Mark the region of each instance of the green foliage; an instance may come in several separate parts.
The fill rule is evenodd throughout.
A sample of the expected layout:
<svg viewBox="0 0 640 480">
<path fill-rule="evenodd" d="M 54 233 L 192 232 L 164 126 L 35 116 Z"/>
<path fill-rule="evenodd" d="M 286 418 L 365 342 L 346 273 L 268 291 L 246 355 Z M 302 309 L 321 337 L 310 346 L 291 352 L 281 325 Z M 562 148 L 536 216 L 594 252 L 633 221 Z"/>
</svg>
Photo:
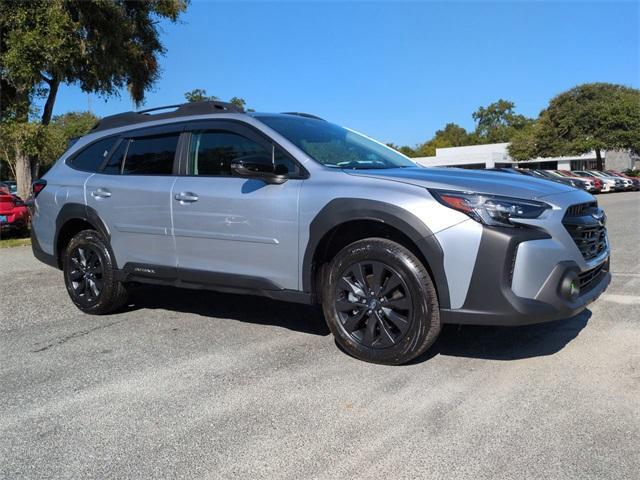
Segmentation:
<svg viewBox="0 0 640 480">
<path fill-rule="evenodd" d="M 59 130 L 67 143 L 70 139 L 84 135 L 97 123 L 98 119 L 93 113 L 85 111 L 86 112 L 69 112 L 62 115 L 55 116 L 51 122 L 51 126 Z"/>
<path fill-rule="evenodd" d="M 187 101 L 191 103 L 195 102 L 208 101 L 219 100 L 219 98 L 215 96 L 208 96 L 205 89 L 195 89 L 185 93 L 184 96 Z"/>
<path fill-rule="evenodd" d="M 194 89 L 184 94 L 185 99 L 189 102 L 212 101 L 217 100 L 221 100 L 216 96 L 209 96 L 205 89 Z M 246 106 L 246 102 L 243 98 L 234 96 L 228 102 L 244 110 Z M 248 111 L 253 111 L 253 109 L 248 109 Z"/>
<path fill-rule="evenodd" d="M 528 130 L 509 147 L 509 154 L 516 159 L 522 159 L 540 156 L 555 156 L 581 154 L 594 150 L 599 158 L 601 149 L 628 150 L 640 154 L 640 90 L 619 85 L 604 83 L 592 83 L 577 86 L 553 98 L 546 109 L 541 112 L 534 128 Z"/>
<path fill-rule="evenodd" d="M 0 0 L 0 115 L 3 143 L 0 147 L 2 157 L 16 176 L 19 191 L 23 195 L 30 193 L 32 176 L 38 173 L 40 164 L 50 162 L 66 143 L 66 127 L 44 128 L 51 123 L 56 96 L 61 85 L 76 84 L 84 91 L 106 96 L 117 95 L 125 86 L 136 104 L 143 103 L 145 91 L 157 80 L 159 73 L 158 57 L 166 51 L 160 40 L 159 21 L 164 19 L 174 22 L 186 8 L 188 0 L 131 1 L 127 0 L 32 0 L 28 1 Z M 39 118 L 41 126 L 28 121 L 36 116 L 32 101 L 39 97 L 47 98 Z"/>
<path fill-rule="evenodd" d="M 144 93 L 156 80 L 159 74 L 158 56 L 163 54 L 165 50 L 159 38 L 158 19 L 167 19 L 174 22 L 186 8 L 186 0 L 158 0 L 151 2 L 131 2 L 123 0 L 97 1 L 69 0 L 42 0 L 22 1 L 0 0 L 0 24 L 3 48 L 0 57 L 2 77 L 19 91 L 32 95 L 55 95 L 60 84 L 78 84 L 83 91 L 107 95 L 117 94 L 121 88 L 127 87 L 133 100 L 139 104 L 144 100 Z"/>
<path fill-rule="evenodd" d="M 445 125 L 444 129 L 436 131 L 435 135 L 432 141 L 438 148 L 447 147 L 453 147 L 470 145 L 475 141 L 465 129 L 454 123 L 449 123 Z"/>
<path fill-rule="evenodd" d="M 520 114 L 515 113 L 515 103 L 501 99 L 485 107 L 480 107 L 471 115 L 476 122 L 476 129 L 472 132 L 468 132 L 462 127 L 454 123 L 447 123 L 443 129 L 437 131 L 431 139 L 414 147 L 403 146 L 399 147 L 391 144 L 394 148 L 411 157 L 435 156 L 437 148 L 443 148 L 465 146 L 490 143 L 507 142 L 533 127 L 534 121 Z"/>
<path fill-rule="evenodd" d="M 515 113 L 515 104 L 510 101 L 500 99 L 496 102 L 492 103 L 486 107 L 480 107 L 471 115 L 476 122 L 476 133 L 479 143 L 491 143 L 508 142 L 515 133 L 533 123 L 533 120 L 528 118 L 523 115 Z"/>
</svg>

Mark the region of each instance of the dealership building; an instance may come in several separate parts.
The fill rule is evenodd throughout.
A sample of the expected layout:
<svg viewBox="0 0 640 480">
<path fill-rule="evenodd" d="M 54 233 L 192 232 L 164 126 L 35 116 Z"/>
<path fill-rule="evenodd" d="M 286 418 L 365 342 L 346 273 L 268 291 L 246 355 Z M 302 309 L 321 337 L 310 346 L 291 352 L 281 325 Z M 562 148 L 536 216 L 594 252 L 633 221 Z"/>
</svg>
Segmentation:
<svg viewBox="0 0 640 480">
<path fill-rule="evenodd" d="M 505 168 L 512 167 L 567 170 L 587 170 L 596 168 L 596 156 L 594 151 L 582 155 L 538 158 L 525 161 L 515 161 L 509 156 L 507 148 L 508 143 L 495 143 L 491 144 L 444 148 L 437 148 L 435 156 L 413 158 L 421 165 L 427 167 L 450 167 L 479 169 L 500 167 Z M 623 171 L 627 169 L 640 167 L 640 157 L 624 151 L 603 151 L 602 155 L 606 168 L 618 171 Z"/>
</svg>

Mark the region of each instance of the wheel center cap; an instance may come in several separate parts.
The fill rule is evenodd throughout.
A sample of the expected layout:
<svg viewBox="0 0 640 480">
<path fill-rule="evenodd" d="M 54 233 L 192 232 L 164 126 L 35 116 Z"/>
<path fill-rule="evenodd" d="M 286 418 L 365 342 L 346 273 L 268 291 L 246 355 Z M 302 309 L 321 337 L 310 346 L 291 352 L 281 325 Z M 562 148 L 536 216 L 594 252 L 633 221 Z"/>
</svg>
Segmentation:
<svg viewBox="0 0 640 480">
<path fill-rule="evenodd" d="M 380 302 L 376 299 L 374 298 L 369 301 L 368 306 L 369 309 L 373 310 L 377 309 L 380 305 Z"/>
</svg>

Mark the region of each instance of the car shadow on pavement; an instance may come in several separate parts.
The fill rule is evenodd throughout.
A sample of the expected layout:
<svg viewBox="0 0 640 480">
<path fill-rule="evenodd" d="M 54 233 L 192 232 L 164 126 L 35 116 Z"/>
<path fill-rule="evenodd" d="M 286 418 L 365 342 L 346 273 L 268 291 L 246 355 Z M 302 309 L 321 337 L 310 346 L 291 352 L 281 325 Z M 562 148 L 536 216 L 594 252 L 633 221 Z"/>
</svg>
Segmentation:
<svg viewBox="0 0 640 480">
<path fill-rule="evenodd" d="M 303 333 L 324 336 L 331 334 L 320 308 L 316 307 L 273 300 L 256 296 L 227 294 L 204 290 L 194 290 L 144 285 L 133 290 L 127 310 L 136 310 L 146 308 L 188 313 L 214 318 L 230 319 L 255 324 L 276 326 Z M 444 325 L 437 341 L 427 352 L 409 363 L 415 364 L 424 362 L 437 355 L 443 355 L 496 360 L 511 360 L 551 355 L 559 351 L 575 338 L 587 324 L 592 314 L 588 309 L 580 314 L 571 318 L 540 324 L 518 327 L 497 327 L 462 325 Z"/>
<path fill-rule="evenodd" d="M 578 336 L 580 332 L 587 324 L 592 314 L 590 310 L 585 310 L 580 314 L 570 318 L 546 323 L 517 327 L 496 327 L 461 325 L 445 325 L 437 341 L 426 353 L 411 363 L 420 363 L 438 355 L 442 355 L 497 360 L 513 360 L 550 355 L 557 353 Z"/>
<path fill-rule="evenodd" d="M 145 285 L 134 288 L 127 306 L 125 310 L 136 310 L 145 308 L 158 309 L 195 314 L 207 317 L 236 320 L 248 323 L 264 325 L 272 325 L 304 333 L 323 336 L 329 335 L 330 331 L 326 324 L 320 308 L 311 306 L 272 300 L 255 296 L 220 293 L 206 290 L 193 290 L 159 286 L 149 286 Z"/>
</svg>

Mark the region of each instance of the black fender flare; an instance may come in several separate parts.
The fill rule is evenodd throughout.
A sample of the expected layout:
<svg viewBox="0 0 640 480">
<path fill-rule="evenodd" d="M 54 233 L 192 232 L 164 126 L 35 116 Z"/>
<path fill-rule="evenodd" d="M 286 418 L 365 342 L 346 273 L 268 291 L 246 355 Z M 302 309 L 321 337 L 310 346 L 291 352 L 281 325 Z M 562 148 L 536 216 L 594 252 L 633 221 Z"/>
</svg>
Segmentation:
<svg viewBox="0 0 640 480">
<path fill-rule="evenodd" d="M 303 291 L 310 293 L 313 287 L 313 281 L 314 269 L 313 262 L 316 251 L 322 239 L 329 231 L 343 223 L 356 220 L 373 220 L 387 224 L 405 234 L 416 246 L 427 262 L 426 266 L 432 275 L 438 293 L 440 308 L 449 308 L 450 304 L 449 291 L 444 266 L 444 255 L 441 247 L 433 233 L 420 219 L 408 211 L 396 205 L 374 200 L 351 198 L 339 198 L 331 201 L 318 213 L 310 224 L 309 231 L 309 238 L 303 258 L 302 277 Z"/>
<path fill-rule="evenodd" d="M 89 206 L 77 203 L 70 203 L 63 206 L 56 218 L 56 231 L 54 239 L 54 255 L 58 264 L 60 261 L 58 249 L 59 234 L 66 223 L 72 220 L 82 220 L 92 225 L 108 242 L 110 239 L 109 231 L 106 225 L 100 217 L 96 210 Z"/>
</svg>

